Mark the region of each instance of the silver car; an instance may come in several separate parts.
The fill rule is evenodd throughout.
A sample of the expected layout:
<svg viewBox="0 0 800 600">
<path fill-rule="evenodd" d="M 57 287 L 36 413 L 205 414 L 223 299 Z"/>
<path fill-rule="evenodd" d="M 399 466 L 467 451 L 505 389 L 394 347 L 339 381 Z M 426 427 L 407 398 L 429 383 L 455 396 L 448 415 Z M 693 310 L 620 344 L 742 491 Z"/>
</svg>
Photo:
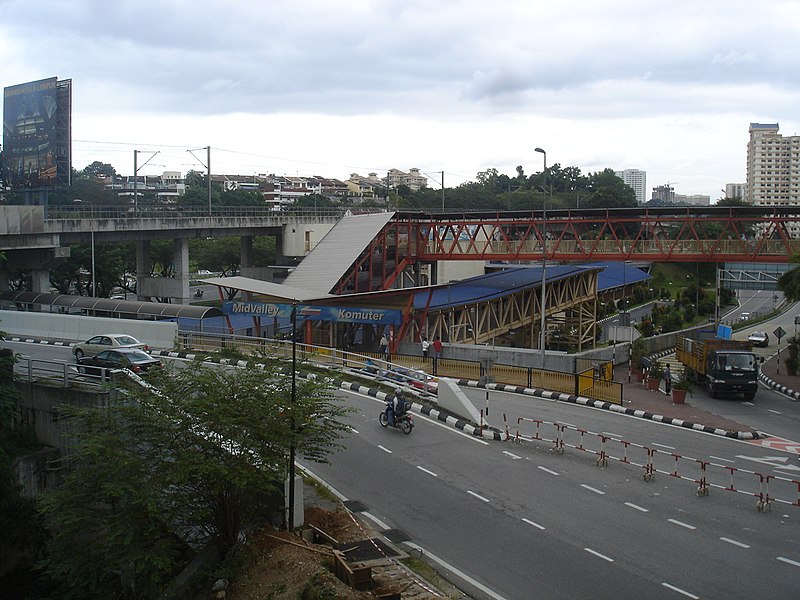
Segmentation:
<svg viewBox="0 0 800 600">
<path fill-rule="evenodd" d="M 94 356 L 105 350 L 124 348 L 138 348 L 146 351 L 149 350 L 148 346 L 130 335 L 124 334 L 101 334 L 93 337 L 83 342 L 77 343 L 73 348 L 73 352 L 76 358 L 79 359 L 85 356 Z"/>
</svg>

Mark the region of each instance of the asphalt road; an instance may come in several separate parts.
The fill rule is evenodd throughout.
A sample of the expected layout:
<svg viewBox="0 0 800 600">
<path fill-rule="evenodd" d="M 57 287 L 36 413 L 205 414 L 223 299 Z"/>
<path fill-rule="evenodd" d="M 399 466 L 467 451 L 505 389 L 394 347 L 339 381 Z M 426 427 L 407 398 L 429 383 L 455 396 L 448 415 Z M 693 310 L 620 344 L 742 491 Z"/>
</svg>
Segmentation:
<svg viewBox="0 0 800 600">
<path fill-rule="evenodd" d="M 408 437 L 377 424 L 380 402 L 351 394 L 348 402 L 359 409 L 344 451 L 329 464 L 309 467 L 347 498 L 361 501 L 381 521 L 408 534 L 414 542 L 458 569 L 491 593 L 462 584 L 476 598 L 563 598 L 800 597 L 800 508 L 786 505 L 767 513 L 757 512 L 752 496 L 712 489 L 710 496 L 697 497 L 695 483 L 660 474 L 652 481 L 644 482 L 639 468 L 613 461 L 605 468 L 596 467 L 594 455 L 570 450 L 562 455 L 550 454 L 548 443 L 485 442 L 467 437 L 418 416 L 415 431 Z M 719 465 L 747 462 L 738 455 L 764 456 L 760 449 L 731 440 L 571 406 L 541 402 L 547 413 L 565 420 L 584 421 L 622 437 L 638 436 L 651 445 L 660 443 L 666 460 L 660 467 L 670 470 L 670 456 L 684 448 L 714 456 Z"/>
<path fill-rule="evenodd" d="M 647 460 L 642 445 L 659 451 L 653 462 L 660 471 L 652 481 L 644 481 L 642 467 L 611 460 L 606 467 L 597 467 L 595 454 L 567 447 L 565 454 L 550 454 L 551 442 L 486 442 L 415 414 L 417 425 L 410 436 L 379 426 L 377 419 L 384 403 L 358 394 L 346 394 L 348 404 L 358 409 L 351 417 L 352 432 L 329 465 L 306 465 L 345 497 L 363 502 L 377 519 L 407 534 L 412 542 L 461 573 L 452 577 L 475 598 L 540 599 L 551 598 L 800 598 L 800 507 L 775 502 L 771 512 L 757 512 L 753 495 L 722 490 L 731 482 L 741 490 L 758 490 L 758 479 L 743 472 L 733 477 L 728 469 L 759 471 L 788 478 L 793 473 L 767 449 L 751 444 L 579 406 L 491 391 L 488 401 L 490 424 L 502 425 L 504 413 L 516 432 L 518 418 L 542 420 L 542 437 L 552 436 L 554 421 L 571 424 L 565 435 L 566 444 L 598 450 L 598 435 L 578 435 L 577 428 L 605 435 L 611 457 L 627 454 L 632 463 Z M 17 352 L 73 362 L 67 348 L 5 343 Z M 696 495 L 699 466 L 695 458 L 712 462 L 707 477 L 713 486 L 708 497 Z M 478 407 L 487 404 L 484 390 L 468 390 Z M 792 486 L 779 487 L 776 480 L 774 493 L 791 500 Z M 537 431 L 529 419 L 518 427 L 528 437 Z M 689 480 L 668 475 L 674 470 Z"/>
</svg>

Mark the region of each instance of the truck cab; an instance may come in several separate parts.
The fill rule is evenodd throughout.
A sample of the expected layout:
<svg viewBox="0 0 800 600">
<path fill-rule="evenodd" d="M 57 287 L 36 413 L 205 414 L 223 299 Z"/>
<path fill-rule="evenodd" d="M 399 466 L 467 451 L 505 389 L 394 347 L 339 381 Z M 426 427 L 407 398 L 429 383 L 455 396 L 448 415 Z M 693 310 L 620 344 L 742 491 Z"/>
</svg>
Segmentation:
<svg viewBox="0 0 800 600">
<path fill-rule="evenodd" d="M 752 351 L 746 350 L 721 349 L 709 351 L 707 356 L 706 373 L 706 383 L 710 398 L 716 398 L 724 394 L 743 394 L 745 399 L 749 401 L 754 398 L 758 387 L 758 359 Z"/>
</svg>

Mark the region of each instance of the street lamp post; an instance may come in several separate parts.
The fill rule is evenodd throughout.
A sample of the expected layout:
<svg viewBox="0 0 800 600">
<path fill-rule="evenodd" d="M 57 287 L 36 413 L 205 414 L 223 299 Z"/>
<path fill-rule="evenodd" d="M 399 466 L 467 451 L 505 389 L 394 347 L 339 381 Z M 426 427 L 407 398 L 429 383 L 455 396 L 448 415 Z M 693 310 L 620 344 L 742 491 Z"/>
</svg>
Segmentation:
<svg viewBox="0 0 800 600">
<path fill-rule="evenodd" d="M 295 424 L 293 411 L 296 404 L 296 388 L 297 366 L 296 342 L 297 324 L 297 301 L 293 299 L 291 313 L 292 349 L 292 363 L 291 394 L 290 399 L 292 407 L 292 411 L 290 419 L 291 436 L 290 445 L 290 452 L 288 470 L 289 487 L 288 500 L 288 525 L 287 530 L 292 531 L 294 527 L 295 513 L 295 445 L 294 436 Z"/>
<path fill-rule="evenodd" d="M 540 309 L 541 313 L 540 336 L 540 344 L 542 363 L 542 369 L 544 369 L 546 356 L 545 345 L 545 312 L 546 292 L 545 288 L 546 282 L 546 262 L 547 258 L 546 247 L 546 215 L 547 193 L 547 165 L 546 150 L 536 146 L 535 151 L 539 153 L 543 154 L 544 166 L 544 170 L 545 196 L 543 201 L 542 220 L 542 225 L 541 230 L 543 253 L 542 260 L 541 285 L 541 292 Z"/>
</svg>

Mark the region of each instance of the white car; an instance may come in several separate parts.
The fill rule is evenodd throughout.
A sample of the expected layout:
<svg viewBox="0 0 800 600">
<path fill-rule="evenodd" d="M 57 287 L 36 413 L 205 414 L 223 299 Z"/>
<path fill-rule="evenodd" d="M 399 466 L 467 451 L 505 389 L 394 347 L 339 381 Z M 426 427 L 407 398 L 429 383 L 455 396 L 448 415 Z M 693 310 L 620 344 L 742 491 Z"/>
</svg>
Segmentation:
<svg viewBox="0 0 800 600">
<path fill-rule="evenodd" d="M 768 347 L 769 343 L 769 337 L 767 333 L 763 332 L 756 331 L 751 333 L 748 337 L 748 341 L 751 342 L 754 346 L 761 347 Z"/>
<path fill-rule="evenodd" d="M 214 275 L 212 272 L 206 269 L 201 269 L 197 271 L 197 275 L 202 276 L 210 276 Z"/>
<path fill-rule="evenodd" d="M 149 350 L 148 346 L 130 335 L 124 334 L 101 334 L 93 337 L 83 342 L 80 342 L 74 345 L 73 350 L 76 360 L 86 356 L 94 356 L 103 351 L 112 349 L 125 348 L 138 348 L 146 351 Z"/>
</svg>

